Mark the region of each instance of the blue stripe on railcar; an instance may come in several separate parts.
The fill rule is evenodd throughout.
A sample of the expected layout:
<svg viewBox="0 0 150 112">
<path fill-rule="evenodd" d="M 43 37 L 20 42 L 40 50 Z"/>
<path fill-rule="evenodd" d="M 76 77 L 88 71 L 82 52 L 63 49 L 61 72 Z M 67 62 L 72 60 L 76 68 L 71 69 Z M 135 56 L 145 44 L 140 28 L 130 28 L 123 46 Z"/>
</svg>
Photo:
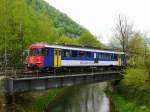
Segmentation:
<svg viewBox="0 0 150 112">
<path fill-rule="evenodd" d="M 77 51 L 77 56 L 76 57 L 72 57 L 71 55 L 67 57 L 64 56 L 64 53 L 65 49 L 62 49 L 62 60 L 77 60 L 90 61 L 98 60 L 99 61 L 118 61 L 118 54 L 108 53 L 96 52 L 88 51 L 92 54 L 91 55 L 90 57 L 85 56 L 81 57 L 79 55 L 80 50 L 79 52 L 79 50 L 75 50 Z M 108 54 L 112 57 L 108 58 L 104 58 L 106 57 L 102 58 L 99 58 L 99 54 L 104 54 L 108 55 Z M 96 59 L 94 59 L 94 53 L 96 53 Z M 86 51 L 82 51 L 82 52 L 86 53 Z M 67 51 L 71 51 L 73 50 L 69 50 Z"/>
<path fill-rule="evenodd" d="M 79 54 L 80 51 L 77 51 L 77 56 L 75 57 L 70 56 L 66 57 L 64 55 L 64 50 L 66 49 L 62 49 L 62 60 L 81 60 L 85 61 L 83 60 L 88 61 L 86 60 L 90 61 L 94 60 L 94 52 L 90 52 L 91 54 L 91 56 L 89 57 L 84 57 L 86 56 L 80 57 Z"/>
<path fill-rule="evenodd" d="M 48 48 L 48 55 L 44 57 L 44 67 L 53 67 L 54 61 L 54 48 Z"/>
<path fill-rule="evenodd" d="M 118 61 L 118 54 L 111 53 L 107 53 L 99 52 L 96 54 L 99 56 L 100 55 L 104 55 L 103 59 L 102 57 L 98 57 L 98 59 L 100 61 Z M 105 57 L 108 55 L 109 55 L 109 58 Z"/>
</svg>

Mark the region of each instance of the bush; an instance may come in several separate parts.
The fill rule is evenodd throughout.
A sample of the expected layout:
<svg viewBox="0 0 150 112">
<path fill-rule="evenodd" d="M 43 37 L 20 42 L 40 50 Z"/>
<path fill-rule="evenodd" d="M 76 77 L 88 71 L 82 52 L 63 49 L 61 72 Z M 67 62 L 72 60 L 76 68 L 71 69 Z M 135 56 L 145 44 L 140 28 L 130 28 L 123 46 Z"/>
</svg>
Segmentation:
<svg viewBox="0 0 150 112">
<path fill-rule="evenodd" d="M 128 68 L 126 71 L 126 73 L 124 77 L 125 77 L 123 81 L 123 83 L 127 86 L 131 86 L 136 88 L 137 87 L 142 89 L 147 88 L 149 87 L 147 81 L 149 78 L 148 72 L 147 69 L 143 68 Z"/>
</svg>

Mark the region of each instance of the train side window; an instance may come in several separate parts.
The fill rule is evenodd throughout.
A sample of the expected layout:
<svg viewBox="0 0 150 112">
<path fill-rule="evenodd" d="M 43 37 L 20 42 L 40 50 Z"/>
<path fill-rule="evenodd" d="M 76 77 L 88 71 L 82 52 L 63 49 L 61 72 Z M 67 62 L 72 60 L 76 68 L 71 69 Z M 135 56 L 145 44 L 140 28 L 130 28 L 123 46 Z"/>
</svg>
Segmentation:
<svg viewBox="0 0 150 112">
<path fill-rule="evenodd" d="M 109 52 L 109 60 L 111 60 L 111 54 Z"/>
<path fill-rule="evenodd" d="M 71 55 L 70 51 L 71 50 L 64 50 L 64 57 L 70 57 L 70 53 Z"/>
<path fill-rule="evenodd" d="M 91 52 L 86 52 L 85 55 L 87 58 L 91 58 Z"/>
<path fill-rule="evenodd" d="M 110 61 L 112 58 L 112 54 L 110 52 L 109 57 Z"/>
<path fill-rule="evenodd" d="M 109 54 L 107 53 L 105 53 L 105 59 L 109 59 Z"/>
<path fill-rule="evenodd" d="M 106 53 L 106 59 L 108 59 L 108 55 L 110 54 Z"/>
<path fill-rule="evenodd" d="M 98 56 L 99 59 L 102 59 L 102 53 L 99 53 Z"/>
<path fill-rule="evenodd" d="M 110 58 L 110 54 L 108 53 L 106 53 L 106 59 L 109 60 Z"/>
<path fill-rule="evenodd" d="M 55 55 L 57 55 L 57 50 L 55 50 Z"/>
<path fill-rule="evenodd" d="M 106 57 L 104 52 L 103 55 L 103 59 L 107 58 Z"/>
<path fill-rule="evenodd" d="M 77 57 L 77 51 L 73 50 L 72 51 L 71 53 L 72 57 Z"/>
<path fill-rule="evenodd" d="M 108 60 L 106 59 L 108 59 L 108 55 L 110 54 L 106 53 L 105 52 L 104 59 Z"/>
<path fill-rule="evenodd" d="M 61 50 L 59 50 L 59 57 L 61 54 Z"/>
<path fill-rule="evenodd" d="M 101 59 L 103 59 L 103 53 L 99 53 L 101 54 Z"/>
<path fill-rule="evenodd" d="M 103 53 L 103 59 L 105 59 L 105 53 Z"/>
<path fill-rule="evenodd" d="M 48 49 L 49 48 L 43 48 L 42 50 L 42 54 L 45 56 L 47 56 L 49 52 Z"/>
<path fill-rule="evenodd" d="M 99 55 L 99 59 L 103 59 L 103 53 L 100 53 Z"/>
<path fill-rule="evenodd" d="M 118 55 L 116 54 L 114 54 L 114 60 L 117 60 L 118 59 Z"/>
<path fill-rule="evenodd" d="M 84 52 L 83 51 L 79 51 L 79 57 L 84 57 Z"/>
<path fill-rule="evenodd" d="M 105 59 L 105 53 L 103 53 L 103 59 Z"/>
<path fill-rule="evenodd" d="M 112 54 L 112 59 L 114 59 L 114 54 Z"/>
<path fill-rule="evenodd" d="M 104 59 L 104 53 L 101 53 L 101 59 Z"/>
</svg>

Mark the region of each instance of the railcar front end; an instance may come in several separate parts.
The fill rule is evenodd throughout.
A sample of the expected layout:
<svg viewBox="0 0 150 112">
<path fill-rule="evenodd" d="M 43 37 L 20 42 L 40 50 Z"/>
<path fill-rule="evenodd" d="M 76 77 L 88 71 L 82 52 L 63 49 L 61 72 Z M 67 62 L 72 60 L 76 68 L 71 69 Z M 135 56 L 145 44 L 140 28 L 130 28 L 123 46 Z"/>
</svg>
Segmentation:
<svg viewBox="0 0 150 112">
<path fill-rule="evenodd" d="M 26 61 L 27 59 L 27 66 L 30 68 L 43 68 L 44 66 L 44 62 L 45 56 L 47 52 L 47 50 L 44 46 L 38 45 L 31 45 L 29 51 L 29 57 L 28 55 Z"/>
</svg>

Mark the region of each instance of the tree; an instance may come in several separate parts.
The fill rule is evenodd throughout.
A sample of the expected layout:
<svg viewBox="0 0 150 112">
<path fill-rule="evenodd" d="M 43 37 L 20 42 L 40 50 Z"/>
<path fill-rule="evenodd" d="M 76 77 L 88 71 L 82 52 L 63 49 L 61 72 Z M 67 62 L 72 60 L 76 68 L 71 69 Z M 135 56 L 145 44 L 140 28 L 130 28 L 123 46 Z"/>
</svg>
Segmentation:
<svg viewBox="0 0 150 112">
<path fill-rule="evenodd" d="M 133 25 L 129 23 L 126 16 L 119 15 L 118 18 L 115 29 L 114 28 L 115 38 L 114 40 L 117 41 L 122 50 L 122 51 L 126 52 L 126 51 L 128 47 L 129 39 L 131 38 L 133 31 Z"/>
<path fill-rule="evenodd" d="M 105 46 L 101 43 L 99 43 L 101 42 L 97 40 L 93 35 L 88 32 L 85 33 L 84 32 L 78 40 L 79 44 L 88 46 L 99 47 L 101 48 Z"/>
<path fill-rule="evenodd" d="M 136 32 L 134 33 L 133 34 L 132 39 L 130 39 L 128 46 L 130 49 L 132 51 L 139 54 L 144 54 L 145 51 L 144 40 L 142 36 L 143 35 L 137 32 Z"/>
<path fill-rule="evenodd" d="M 145 49 L 146 49 L 144 44 L 144 40 L 142 34 L 138 33 L 140 32 L 137 32 L 133 33 L 132 37 L 129 42 L 128 45 L 129 49 L 129 53 L 133 55 L 129 58 L 133 60 L 131 61 L 134 61 L 134 65 L 139 66 L 144 66 L 145 54 Z"/>
<path fill-rule="evenodd" d="M 64 35 L 60 37 L 59 40 L 57 40 L 58 43 L 63 44 L 67 43 L 68 44 L 77 44 L 77 39 L 75 38 L 71 38 Z"/>
</svg>

